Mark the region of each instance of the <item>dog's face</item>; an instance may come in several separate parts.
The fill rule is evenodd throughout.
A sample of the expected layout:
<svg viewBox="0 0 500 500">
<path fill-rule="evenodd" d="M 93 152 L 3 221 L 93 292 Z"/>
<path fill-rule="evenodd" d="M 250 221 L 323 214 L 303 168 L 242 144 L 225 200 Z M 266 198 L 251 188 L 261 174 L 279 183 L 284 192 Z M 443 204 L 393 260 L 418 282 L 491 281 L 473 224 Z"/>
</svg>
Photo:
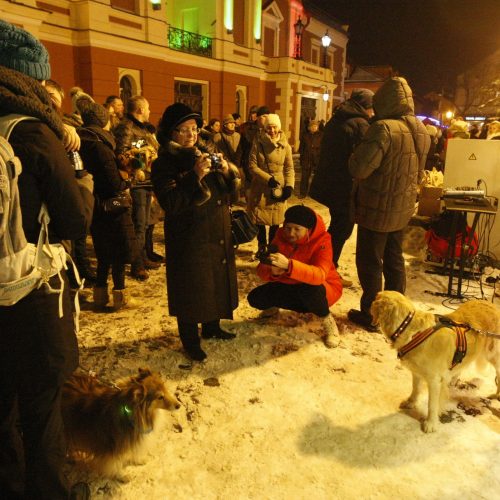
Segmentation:
<svg viewBox="0 0 500 500">
<path fill-rule="evenodd" d="M 405 296 L 398 292 L 394 291 L 383 291 L 378 293 L 375 300 L 371 306 L 371 313 L 374 324 L 379 325 L 383 333 L 389 336 L 395 331 L 408 314 L 408 313 L 414 309 L 412 304 Z"/>
<path fill-rule="evenodd" d="M 168 390 L 162 378 L 158 373 L 154 373 L 147 369 L 139 368 L 139 375 L 129 379 L 128 386 L 128 395 L 134 401 L 134 405 L 147 407 L 150 410 L 162 409 L 167 410 L 175 410 L 180 408 L 180 403 Z"/>
</svg>

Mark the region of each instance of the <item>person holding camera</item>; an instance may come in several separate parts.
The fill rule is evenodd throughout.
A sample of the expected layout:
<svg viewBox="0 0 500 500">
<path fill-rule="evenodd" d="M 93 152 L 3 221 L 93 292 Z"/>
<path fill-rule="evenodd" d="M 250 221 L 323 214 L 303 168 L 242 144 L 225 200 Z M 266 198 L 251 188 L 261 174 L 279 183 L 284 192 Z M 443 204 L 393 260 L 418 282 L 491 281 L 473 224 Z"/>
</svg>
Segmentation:
<svg viewBox="0 0 500 500">
<path fill-rule="evenodd" d="M 266 246 L 268 241 L 272 241 L 279 226 L 283 221 L 286 208 L 286 200 L 292 196 L 295 178 L 291 147 L 288 143 L 285 133 L 281 129 L 281 122 L 278 114 L 268 114 L 264 121 L 264 127 L 256 136 L 250 153 L 249 168 L 251 182 L 247 204 L 247 210 L 254 223 L 258 226 L 259 231 L 257 237 L 259 250 Z M 266 226 L 270 226 L 268 240 L 266 233 Z"/>
<path fill-rule="evenodd" d="M 262 280 L 268 282 L 251 291 L 248 296 L 248 301 L 251 306 L 263 311 L 261 317 L 270 317 L 277 314 L 281 308 L 302 313 L 313 313 L 321 318 L 326 335 L 325 340 L 326 347 L 336 347 L 339 343 L 338 327 L 328 308 L 338 301 L 342 294 L 342 283 L 333 263 L 331 238 L 321 217 L 311 209 L 303 205 L 294 205 L 285 212 L 283 227 L 279 228 L 274 239 L 269 247 L 257 254 L 260 261 L 257 267 L 257 273 Z"/>
<path fill-rule="evenodd" d="M 219 319 L 231 319 L 238 303 L 235 257 L 232 239 L 229 205 L 231 200 L 237 197 L 240 181 L 237 168 L 217 153 L 213 144 L 204 142 L 199 136 L 199 130 L 202 125 L 201 115 L 182 103 L 176 103 L 166 108 L 158 126 L 159 158 L 153 162 L 151 178 L 154 192 L 165 213 L 164 227 L 165 237 L 168 303 L 170 315 L 177 317 L 179 335 L 184 349 L 192 360 L 203 361 L 207 355 L 201 347 L 197 324 L 202 323 L 201 337 L 205 339 L 231 340 L 236 336 L 221 329 Z"/>
</svg>

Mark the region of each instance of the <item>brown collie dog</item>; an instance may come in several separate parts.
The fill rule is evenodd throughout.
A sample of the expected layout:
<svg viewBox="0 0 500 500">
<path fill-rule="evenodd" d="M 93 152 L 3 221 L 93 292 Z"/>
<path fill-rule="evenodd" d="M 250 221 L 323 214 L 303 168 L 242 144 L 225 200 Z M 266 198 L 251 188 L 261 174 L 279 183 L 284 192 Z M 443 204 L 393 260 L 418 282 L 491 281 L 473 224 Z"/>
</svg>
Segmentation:
<svg viewBox="0 0 500 500">
<path fill-rule="evenodd" d="M 180 407 L 178 400 L 169 393 L 160 375 L 147 369 L 139 369 L 139 375 L 118 380 L 112 387 L 103 383 L 91 376 L 84 374 L 75 374 L 63 385 L 61 405 L 69 453 L 73 458 L 83 461 L 95 471 L 110 476 L 121 477 L 121 469 L 126 462 L 136 462 L 138 450 L 145 436 L 153 430 L 157 409 L 174 410 Z"/>
</svg>

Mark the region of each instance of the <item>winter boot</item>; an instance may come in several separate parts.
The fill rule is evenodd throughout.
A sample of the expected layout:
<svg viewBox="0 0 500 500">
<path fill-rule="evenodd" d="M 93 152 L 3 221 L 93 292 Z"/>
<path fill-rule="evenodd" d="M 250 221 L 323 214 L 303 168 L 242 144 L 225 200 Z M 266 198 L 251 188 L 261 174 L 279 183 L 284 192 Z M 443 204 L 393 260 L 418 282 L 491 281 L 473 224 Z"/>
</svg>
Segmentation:
<svg viewBox="0 0 500 500">
<path fill-rule="evenodd" d="M 209 339 L 232 340 L 237 336 L 235 334 L 228 332 L 220 328 L 220 324 L 219 319 L 211 322 L 205 323 L 202 324 L 202 331 L 201 336 L 205 339 Z"/>
<path fill-rule="evenodd" d="M 95 308 L 99 310 L 105 309 L 110 299 L 107 287 L 93 287 L 93 300 Z"/>
<path fill-rule="evenodd" d="M 113 289 L 113 308 L 115 311 L 121 309 L 125 307 L 130 308 L 135 307 L 138 303 L 129 297 L 128 291 L 124 289 L 120 290 Z"/>
<path fill-rule="evenodd" d="M 338 346 L 340 342 L 339 331 L 335 320 L 331 314 L 329 314 L 323 318 L 323 327 L 326 334 L 324 340 L 326 347 L 330 348 L 334 348 Z"/>
<path fill-rule="evenodd" d="M 360 326 L 366 330 L 370 332 L 378 332 L 377 326 L 372 324 L 372 316 L 368 313 L 358 310 L 352 309 L 348 311 L 348 319 L 352 322 Z"/>
<path fill-rule="evenodd" d="M 181 341 L 185 351 L 189 358 L 196 361 L 202 361 L 206 359 L 207 355 L 202 349 L 200 343 L 200 339 L 198 335 L 198 325 L 195 323 L 190 323 L 178 321 L 178 328 Z"/>
<path fill-rule="evenodd" d="M 153 236 L 154 226 L 150 225 L 146 230 L 145 237 L 145 250 L 146 256 L 149 261 L 156 262 L 164 262 L 165 258 L 161 255 L 155 252 L 154 253 Z"/>
</svg>

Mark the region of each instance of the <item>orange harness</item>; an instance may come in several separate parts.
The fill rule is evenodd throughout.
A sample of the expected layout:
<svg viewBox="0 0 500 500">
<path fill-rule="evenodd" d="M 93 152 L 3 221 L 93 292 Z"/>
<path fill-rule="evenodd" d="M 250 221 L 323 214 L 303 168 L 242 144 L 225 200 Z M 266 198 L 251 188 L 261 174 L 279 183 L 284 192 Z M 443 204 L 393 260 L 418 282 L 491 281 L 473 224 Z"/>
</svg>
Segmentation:
<svg viewBox="0 0 500 500">
<path fill-rule="evenodd" d="M 450 328 L 456 333 L 456 348 L 450 369 L 451 370 L 458 364 L 462 362 L 467 352 L 467 345 L 466 332 L 472 328 L 469 325 L 456 323 L 448 318 L 436 315 L 437 321 L 435 325 L 423 331 L 416 333 L 408 343 L 401 347 L 398 351 L 398 357 L 400 359 L 423 342 L 435 332 L 443 328 Z"/>
</svg>

